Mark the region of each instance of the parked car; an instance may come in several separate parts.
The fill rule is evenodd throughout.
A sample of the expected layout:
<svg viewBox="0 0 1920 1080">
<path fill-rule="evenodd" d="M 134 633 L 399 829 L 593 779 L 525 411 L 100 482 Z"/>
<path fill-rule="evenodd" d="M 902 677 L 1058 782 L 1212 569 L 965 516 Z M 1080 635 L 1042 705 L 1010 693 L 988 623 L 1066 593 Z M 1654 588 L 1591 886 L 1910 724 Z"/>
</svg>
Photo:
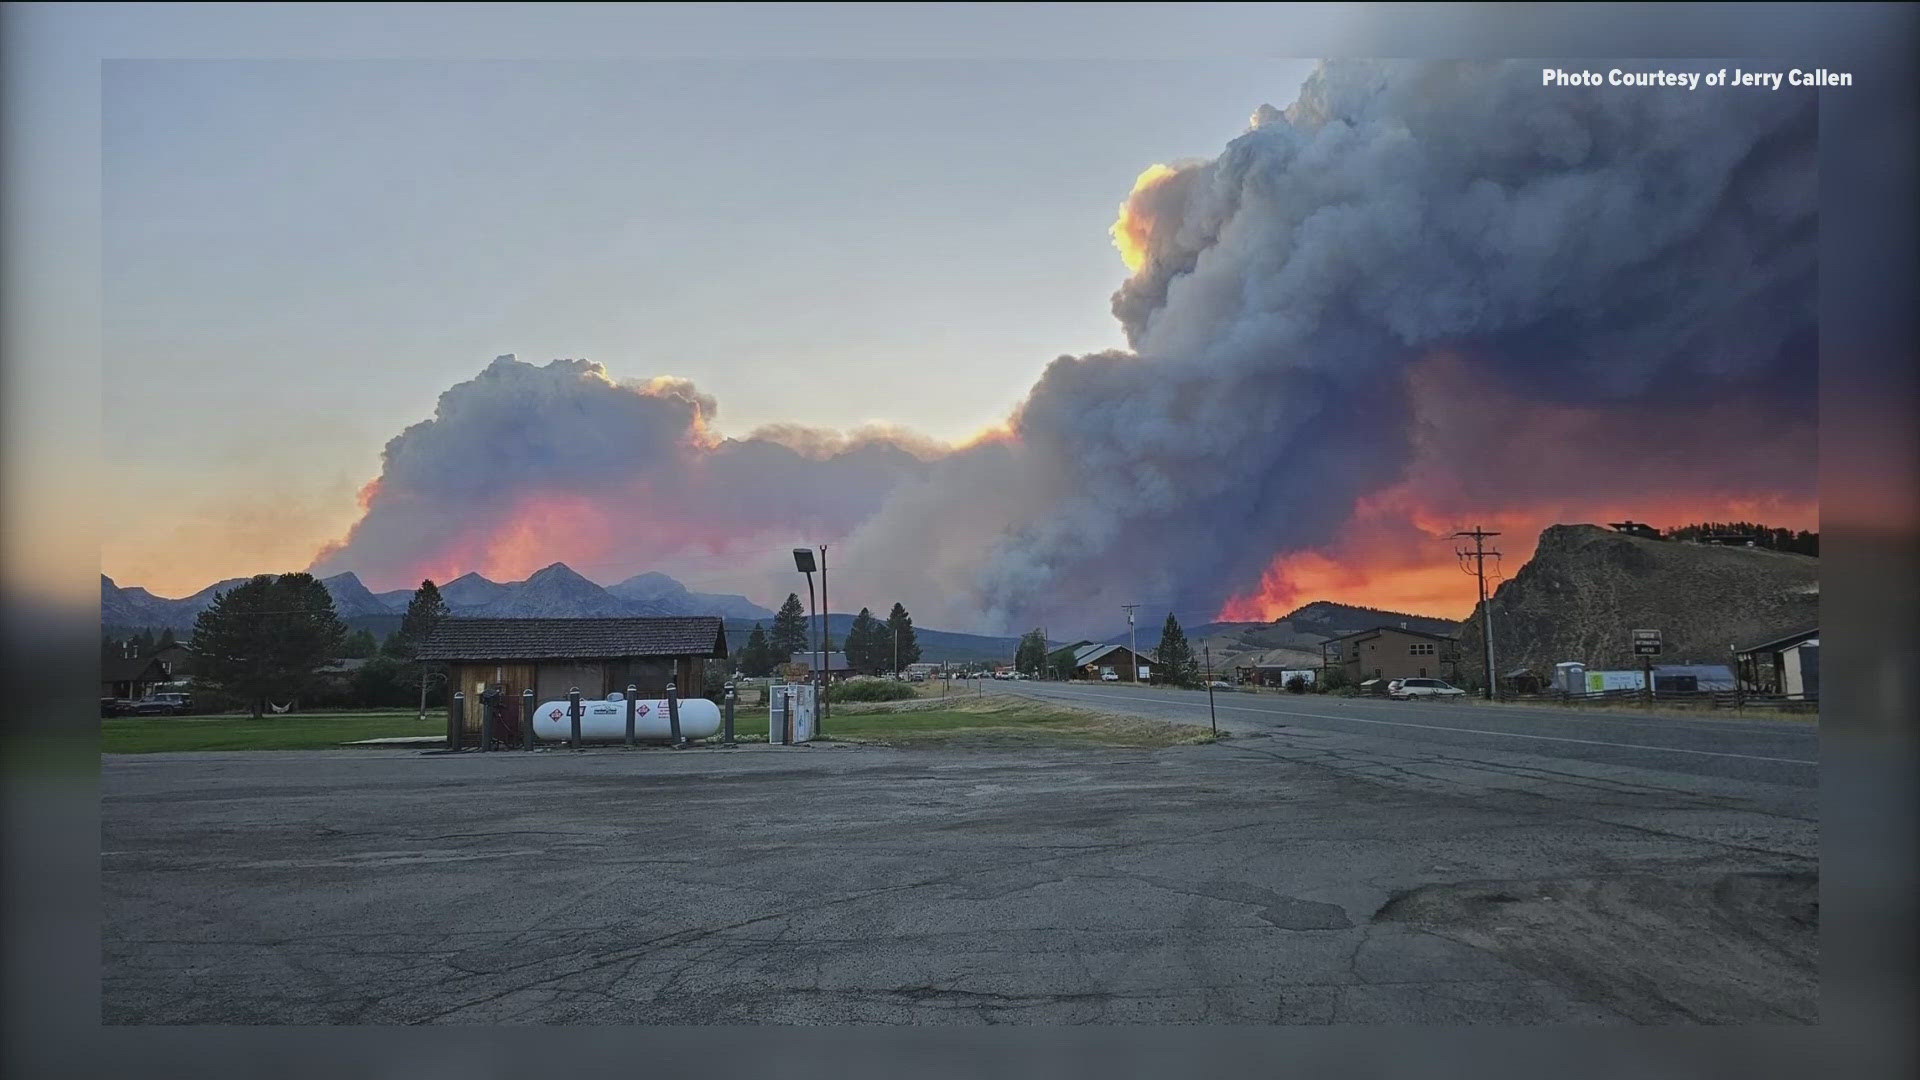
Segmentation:
<svg viewBox="0 0 1920 1080">
<path fill-rule="evenodd" d="M 1119 681 L 1119 677 L 1116 672 L 1109 668 L 1103 668 L 1101 674 L 1101 681 Z"/>
<path fill-rule="evenodd" d="M 1215 689 L 1232 689 L 1232 684 L 1224 680 L 1215 679 L 1208 683 L 1209 687 Z"/>
<path fill-rule="evenodd" d="M 1401 700 L 1411 700 L 1415 698 L 1460 698 L 1466 696 L 1466 691 L 1452 686 L 1442 680 L 1429 678 L 1410 678 L 1400 680 L 1397 687 L 1390 689 L 1389 696 Z"/>
<path fill-rule="evenodd" d="M 104 696 L 101 700 L 101 714 L 102 718 L 132 715 L 135 707 L 135 702 L 129 699 L 121 699 Z"/>
<path fill-rule="evenodd" d="M 134 703 L 133 715 L 183 715 L 192 712 L 192 701 L 190 695 L 183 693 L 160 693 Z"/>
<path fill-rule="evenodd" d="M 1395 679 L 1388 682 L 1384 692 L 1390 697 L 1398 694 L 1403 684 L 1404 680 L 1400 679 Z"/>
</svg>

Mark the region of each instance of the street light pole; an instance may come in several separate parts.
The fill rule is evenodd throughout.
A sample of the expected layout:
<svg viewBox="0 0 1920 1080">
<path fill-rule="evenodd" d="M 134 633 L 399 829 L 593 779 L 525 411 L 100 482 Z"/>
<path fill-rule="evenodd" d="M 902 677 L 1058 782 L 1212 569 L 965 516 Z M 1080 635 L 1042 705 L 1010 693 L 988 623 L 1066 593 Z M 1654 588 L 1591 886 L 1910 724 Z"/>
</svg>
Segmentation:
<svg viewBox="0 0 1920 1080">
<path fill-rule="evenodd" d="M 812 680 L 816 689 L 815 701 L 817 710 L 821 703 L 823 683 L 820 671 L 821 653 L 818 647 L 820 641 L 811 619 L 818 617 L 818 607 L 814 602 L 813 573 L 816 568 L 814 552 L 807 547 L 793 548 L 796 569 L 806 577 L 809 589 L 810 629 L 812 664 Z M 816 721 L 820 713 L 816 711 Z"/>
</svg>

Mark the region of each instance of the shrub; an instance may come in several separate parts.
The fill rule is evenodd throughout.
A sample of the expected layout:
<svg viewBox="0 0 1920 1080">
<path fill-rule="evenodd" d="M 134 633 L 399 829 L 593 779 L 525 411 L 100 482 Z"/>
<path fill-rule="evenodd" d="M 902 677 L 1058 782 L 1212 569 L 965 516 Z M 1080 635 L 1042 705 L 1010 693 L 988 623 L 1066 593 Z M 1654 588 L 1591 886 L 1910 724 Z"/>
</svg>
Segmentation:
<svg viewBox="0 0 1920 1080">
<path fill-rule="evenodd" d="M 848 702 L 886 702 L 912 699 L 919 696 L 910 684 L 896 681 L 875 679 L 856 679 L 832 685 L 828 688 L 827 699 L 829 703 Z"/>
<path fill-rule="evenodd" d="M 1290 692 L 1296 694 L 1300 694 L 1305 692 L 1307 688 L 1307 684 L 1303 677 L 1296 675 L 1286 680 L 1285 689 Z"/>
</svg>

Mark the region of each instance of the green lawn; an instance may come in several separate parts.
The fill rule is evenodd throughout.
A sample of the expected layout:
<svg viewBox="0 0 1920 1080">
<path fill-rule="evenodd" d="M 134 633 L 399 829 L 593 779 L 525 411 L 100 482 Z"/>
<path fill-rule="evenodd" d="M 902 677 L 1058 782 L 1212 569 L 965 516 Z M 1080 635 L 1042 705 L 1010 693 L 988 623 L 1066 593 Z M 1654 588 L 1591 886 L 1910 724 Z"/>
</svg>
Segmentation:
<svg viewBox="0 0 1920 1080">
<path fill-rule="evenodd" d="M 423 724 L 415 711 L 388 711 L 269 716 L 256 720 L 249 717 L 130 717 L 101 719 L 101 752 L 106 753 L 143 753 L 189 751 L 331 749 L 345 742 L 379 737 L 445 735 L 447 722 L 444 714 L 431 712 Z"/>
<path fill-rule="evenodd" d="M 824 727 L 830 740 L 901 746 L 1009 746 L 1032 745 L 1152 748 L 1214 741 L 1209 728 L 1121 716 L 1003 696 L 876 704 L 849 704 L 833 707 Z M 763 708 L 737 718 L 737 735 L 764 740 L 769 719 Z"/>
<path fill-rule="evenodd" d="M 1207 728 L 1118 716 L 1005 696 L 876 704 L 845 704 L 834 708 L 825 725 L 831 740 L 899 746 L 1104 746 L 1148 748 L 1213 741 Z M 159 717 L 102 719 L 102 753 L 143 753 L 197 751 L 331 749 L 348 742 L 379 737 L 444 735 L 445 716 L 430 712 L 424 724 L 410 711 L 388 711 L 263 717 Z M 764 707 L 746 707 L 737 712 L 736 735 L 746 741 L 766 741 L 769 718 Z"/>
</svg>

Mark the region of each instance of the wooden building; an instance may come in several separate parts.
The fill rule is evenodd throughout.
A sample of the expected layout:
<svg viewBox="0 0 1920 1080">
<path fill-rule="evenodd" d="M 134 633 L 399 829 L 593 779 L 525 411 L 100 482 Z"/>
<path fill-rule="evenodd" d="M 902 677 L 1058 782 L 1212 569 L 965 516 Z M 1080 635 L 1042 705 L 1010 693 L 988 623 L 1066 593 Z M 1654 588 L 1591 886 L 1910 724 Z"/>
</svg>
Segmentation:
<svg viewBox="0 0 1920 1080">
<path fill-rule="evenodd" d="M 136 700 L 144 696 L 151 686 L 169 681 L 170 673 L 160 659 L 154 656 L 128 656 L 108 656 L 102 660 L 101 697 L 122 700 Z"/>
<path fill-rule="evenodd" d="M 476 734 L 481 731 L 480 695 L 497 685 L 506 692 L 509 729 L 517 731 L 522 690 L 535 690 L 535 704 L 566 699 L 569 690 L 577 686 L 584 700 L 595 700 L 633 685 L 643 699 L 662 697 L 671 681 L 682 698 L 705 696 L 704 660 L 729 655 L 722 618 L 709 616 L 670 617 L 532 618 L 446 618 L 419 648 L 418 660 L 447 663 L 449 692 L 466 693 L 465 731 Z"/>
<path fill-rule="evenodd" d="M 1810 628 L 1761 643 L 1736 650 L 1737 677 L 1740 688 L 1749 693 L 1785 696 L 1804 699 L 1817 699 L 1819 695 L 1819 637 L 1817 628 Z"/>
<path fill-rule="evenodd" d="M 1459 644 L 1456 638 L 1395 627 L 1377 627 L 1330 639 L 1322 645 L 1325 668 L 1344 668 L 1350 686 L 1369 680 L 1389 680 L 1412 677 L 1457 678 Z"/>
<path fill-rule="evenodd" d="M 1158 661 L 1150 655 L 1136 655 L 1126 645 L 1094 643 L 1080 646 L 1073 654 L 1070 679 L 1103 682 L 1105 673 L 1110 669 L 1120 682 L 1135 682 L 1150 682 L 1157 671 Z"/>
</svg>

